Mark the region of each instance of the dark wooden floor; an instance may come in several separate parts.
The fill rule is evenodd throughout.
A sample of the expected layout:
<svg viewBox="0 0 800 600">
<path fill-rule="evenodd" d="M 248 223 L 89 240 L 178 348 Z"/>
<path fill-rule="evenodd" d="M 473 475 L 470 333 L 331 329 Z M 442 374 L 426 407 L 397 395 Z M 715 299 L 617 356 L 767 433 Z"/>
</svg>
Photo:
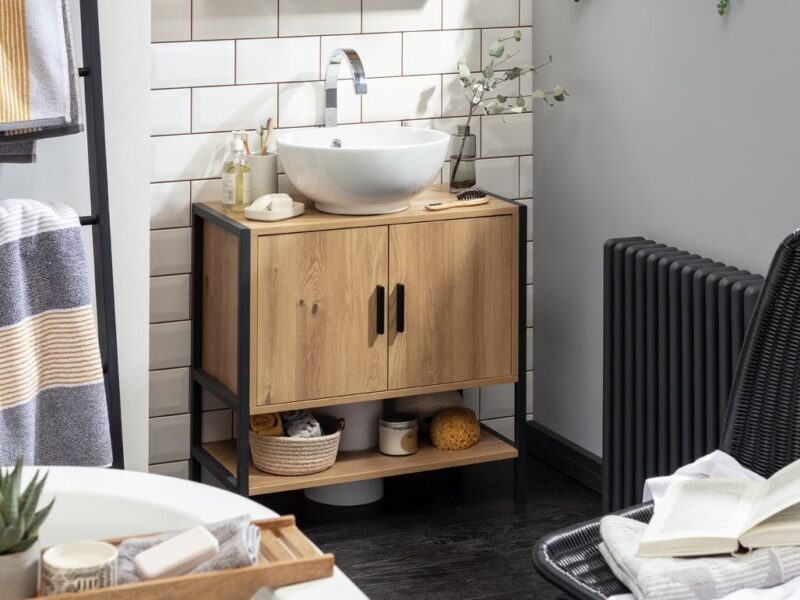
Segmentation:
<svg viewBox="0 0 800 600">
<path fill-rule="evenodd" d="M 524 507 L 514 507 L 512 462 L 508 461 L 445 471 L 387 479 L 385 499 L 372 505 L 350 508 L 337 508 L 320 505 L 307 500 L 300 492 L 259 498 L 276 511 L 297 514 L 300 527 L 323 549 L 335 553 L 337 565 L 373 600 L 405 598 L 448 600 L 491 600 L 522 599 L 553 600 L 564 597 L 534 571 L 530 556 L 531 546 L 541 536 L 558 528 L 596 516 L 600 509 L 599 495 L 539 462 L 531 461 L 528 474 L 528 501 Z"/>
</svg>

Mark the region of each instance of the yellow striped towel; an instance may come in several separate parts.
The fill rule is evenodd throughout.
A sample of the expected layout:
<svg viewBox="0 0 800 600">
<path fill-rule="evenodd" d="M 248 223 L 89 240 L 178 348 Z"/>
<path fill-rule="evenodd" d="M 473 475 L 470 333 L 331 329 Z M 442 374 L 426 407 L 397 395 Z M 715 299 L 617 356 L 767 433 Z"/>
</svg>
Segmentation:
<svg viewBox="0 0 800 600">
<path fill-rule="evenodd" d="M 74 133 L 81 130 L 79 119 L 79 106 L 69 10 L 67 0 L 0 0 L 0 162 L 5 155 L 19 155 L 20 142 Z M 11 143 L 16 144 L 13 152 L 6 146 Z"/>
</svg>

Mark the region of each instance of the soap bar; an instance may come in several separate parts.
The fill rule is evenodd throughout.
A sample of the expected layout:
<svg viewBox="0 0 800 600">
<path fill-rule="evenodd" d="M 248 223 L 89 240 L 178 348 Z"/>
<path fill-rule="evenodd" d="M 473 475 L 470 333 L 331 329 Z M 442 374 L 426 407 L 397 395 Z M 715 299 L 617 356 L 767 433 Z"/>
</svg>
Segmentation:
<svg viewBox="0 0 800 600">
<path fill-rule="evenodd" d="M 271 200 L 270 211 L 279 211 L 290 210 L 293 206 L 293 202 L 291 197 L 288 194 L 282 193 L 271 195 Z"/>
<path fill-rule="evenodd" d="M 147 580 L 162 577 L 167 577 L 185 574 L 208 560 L 215 557 L 219 552 L 219 545 L 217 540 L 204 526 L 196 526 L 138 554 L 133 561 L 137 572 L 142 579 Z"/>
<path fill-rule="evenodd" d="M 260 197 L 251 204 L 250 207 L 253 210 L 264 211 L 269 210 L 271 202 L 271 195 L 268 194 Z"/>
</svg>

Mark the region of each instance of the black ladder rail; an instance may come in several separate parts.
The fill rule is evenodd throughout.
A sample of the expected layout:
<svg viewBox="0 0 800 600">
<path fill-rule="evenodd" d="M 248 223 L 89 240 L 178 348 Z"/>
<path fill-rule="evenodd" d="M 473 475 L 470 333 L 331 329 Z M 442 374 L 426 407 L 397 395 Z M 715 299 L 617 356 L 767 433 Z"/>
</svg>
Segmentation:
<svg viewBox="0 0 800 600">
<path fill-rule="evenodd" d="M 80 224 L 92 226 L 95 281 L 96 309 L 99 344 L 103 368 L 113 457 L 112 468 L 124 469 L 124 463 L 116 324 L 107 171 L 98 8 L 98 0 L 81 0 L 80 7 L 83 65 L 78 72 L 84 80 L 91 214 L 80 218 Z"/>
</svg>

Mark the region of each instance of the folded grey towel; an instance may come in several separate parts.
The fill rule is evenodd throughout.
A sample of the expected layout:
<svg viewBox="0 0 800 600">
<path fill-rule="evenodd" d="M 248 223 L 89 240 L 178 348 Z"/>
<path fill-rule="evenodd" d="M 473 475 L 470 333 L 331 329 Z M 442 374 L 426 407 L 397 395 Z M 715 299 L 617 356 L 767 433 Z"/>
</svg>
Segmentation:
<svg viewBox="0 0 800 600">
<path fill-rule="evenodd" d="M 628 587 L 638 600 L 652 599 L 667 600 L 712 600 L 745 588 L 766 588 L 778 585 L 800 575 L 800 547 L 763 548 L 741 556 L 724 556 L 685 558 L 641 558 L 637 556 L 638 546 L 647 525 L 634 520 L 616 516 L 607 516 L 602 519 L 600 526 L 602 542 L 599 549 L 615 576 Z"/>
<path fill-rule="evenodd" d="M 260 543 L 260 528 L 250 522 L 249 515 L 239 517 L 204 526 L 219 541 L 220 554 L 192 570 L 192 574 L 254 565 L 258 562 Z M 133 559 L 141 552 L 148 549 L 183 532 L 175 531 L 148 537 L 125 540 L 118 547 L 118 584 L 134 583 L 141 580 L 136 571 Z"/>
<path fill-rule="evenodd" d="M 296 410 L 294 411 L 288 411 L 281 413 L 281 416 L 286 434 L 290 437 L 310 438 L 315 437 L 320 437 L 322 433 L 321 427 L 317 419 L 308 410 Z"/>
<path fill-rule="evenodd" d="M 68 2 L 64 0 L 24 0 L 7 3 L 0 25 L 0 39 L 10 40 L 5 52 L 0 52 L 0 73 L 9 73 L 11 77 L 0 77 L 0 139 L 0 147 L 10 143 L 16 146 L 13 150 L 0 149 L 0 162 L 30 162 L 36 157 L 32 143 L 21 147 L 20 142 L 71 134 L 80 131 L 78 90 Z"/>
</svg>

